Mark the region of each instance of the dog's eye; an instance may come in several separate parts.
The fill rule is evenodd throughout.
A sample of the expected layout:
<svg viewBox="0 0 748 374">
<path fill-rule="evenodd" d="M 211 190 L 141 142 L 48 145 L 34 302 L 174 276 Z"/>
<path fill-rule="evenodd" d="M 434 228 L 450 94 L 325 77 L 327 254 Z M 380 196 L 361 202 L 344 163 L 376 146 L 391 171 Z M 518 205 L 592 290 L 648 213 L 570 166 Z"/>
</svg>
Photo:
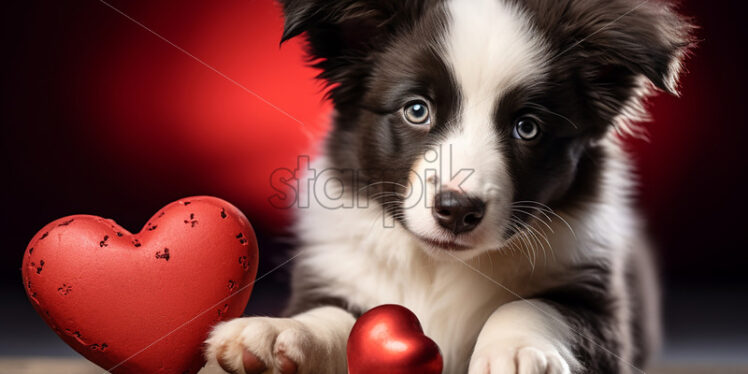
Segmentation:
<svg viewBox="0 0 748 374">
<path fill-rule="evenodd" d="M 406 120 L 410 123 L 416 125 L 425 125 L 430 123 L 431 116 L 428 104 L 421 100 L 409 102 L 403 109 L 403 115 Z"/>
<path fill-rule="evenodd" d="M 531 117 L 525 116 L 516 120 L 515 125 L 513 131 L 513 138 L 529 141 L 533 140 L 539 137 L 540 133 L 540 127 L 536 119 Z"/>
</svg>

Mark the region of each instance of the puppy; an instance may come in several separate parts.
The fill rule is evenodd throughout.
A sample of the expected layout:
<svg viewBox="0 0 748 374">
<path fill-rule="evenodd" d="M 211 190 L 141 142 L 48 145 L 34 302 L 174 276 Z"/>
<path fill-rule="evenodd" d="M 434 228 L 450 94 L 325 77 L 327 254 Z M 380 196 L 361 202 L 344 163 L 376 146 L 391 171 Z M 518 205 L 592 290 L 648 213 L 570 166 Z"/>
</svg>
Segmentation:
<svg viewBox="0 0 748 374">
<path fill-rule="evenodd" d="M 241 318 L 217 326 L 207 341 L 206 356 L 210 363 L 232 373 L 346 373 L 346 339 L 357 317 L 374 306 L 396 302 L 417 314 L 426 332 L 441 347 L 446 373 L 639 373 L 658 343 L 658 301 L 655 277 L 646 238 L 632 204 L 633 173 L 620 137 L 643 134 L 635 124 L 646 118 L 643 101 L 657 89 L 676 95 L 682 62 L 692 42 L 690 23 L 664 2 L 648 0 L 282 0 L 286 21 L 282 41 L 304 34 L 310 59 L 330 87 L 329 96 L 337 110 L 321 156 L 316 159 L 303 180 L 295 229 L 300 242 L 292 273 L 292 294 L 287 318 Z"/>
</svg>

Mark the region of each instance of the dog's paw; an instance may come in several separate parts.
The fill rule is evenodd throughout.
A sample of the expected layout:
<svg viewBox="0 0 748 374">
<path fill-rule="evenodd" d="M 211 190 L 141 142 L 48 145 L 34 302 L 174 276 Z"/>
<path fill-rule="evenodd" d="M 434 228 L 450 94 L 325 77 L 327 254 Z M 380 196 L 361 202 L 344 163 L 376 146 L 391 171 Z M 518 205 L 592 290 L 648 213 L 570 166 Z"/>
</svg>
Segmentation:
<svg viewBox="0 0 748 374">
<path fill-rule="evenodd" d="M 330 373 L 336 372 L 335 366 L 340 358 L 330 357 L 334 352 L 325 351 L 322 347 L 328 346 L 312 333 L 308 327 L 296 320 L 285 318 L 250 317 L 237 319 L 218 325 L 212 332 L 206 342 L 206 361 L 217 363 L 224 371 L 234 374 L 250 374 L 273 373 L 287 374 Z"/>
<path fill-rule="evenodd" d="M 553 349 L 549 350 L 543 350 L 533 347 L 507 348 L 509 347 L 490 347 L 474 354 L 471 360 L 468 374 L 571 374 L 571 370 L 569 365 L 559 352 Z"/>
</svg>

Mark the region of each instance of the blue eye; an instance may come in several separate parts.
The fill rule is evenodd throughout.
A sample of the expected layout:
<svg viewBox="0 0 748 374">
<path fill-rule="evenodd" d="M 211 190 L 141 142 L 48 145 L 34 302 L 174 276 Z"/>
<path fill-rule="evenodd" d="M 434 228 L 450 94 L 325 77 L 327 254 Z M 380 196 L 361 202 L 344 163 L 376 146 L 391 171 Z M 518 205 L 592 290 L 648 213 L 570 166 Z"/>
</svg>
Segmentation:
<svg viewBox="0 0 748 374">
<path fill-rule="evenodd" d="M 540 127 L 536 119 L 529 117 L 525 116 L 520 118 L 516 120 L 515 125 L 513 131 L 513 137 L 520 140 L 530 141 L 535 139 L 541 134 Z"/>
<path fill-rule="evenodd" d="M 416 125 L 422 125 L 430 123 L 430 111 L 428 106 L 425 102 L 421 100 L 417 100 L 409 103 L 403 109 L 403 115 L 406 120 L 410 123 Z"/>
</svg>

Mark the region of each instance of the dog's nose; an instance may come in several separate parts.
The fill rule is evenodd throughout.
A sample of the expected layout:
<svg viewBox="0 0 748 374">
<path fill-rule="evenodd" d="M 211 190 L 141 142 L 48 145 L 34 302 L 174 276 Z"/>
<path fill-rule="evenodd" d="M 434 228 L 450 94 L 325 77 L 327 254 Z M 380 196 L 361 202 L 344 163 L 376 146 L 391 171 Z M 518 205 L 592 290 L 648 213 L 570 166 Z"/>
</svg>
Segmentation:
<svg viewBox="0 0 748 374">
<path fill-rule="evenodd" d="M 468 232 L 476 228 L 482 219 L 485 212 L 485 203 L 481 200 L 477 198 L 468 196 L 464 193 L 453 191 L 446 191 L 436 194 L 432 214 L 440 225 L 456 234 Z"/>
</svg>

